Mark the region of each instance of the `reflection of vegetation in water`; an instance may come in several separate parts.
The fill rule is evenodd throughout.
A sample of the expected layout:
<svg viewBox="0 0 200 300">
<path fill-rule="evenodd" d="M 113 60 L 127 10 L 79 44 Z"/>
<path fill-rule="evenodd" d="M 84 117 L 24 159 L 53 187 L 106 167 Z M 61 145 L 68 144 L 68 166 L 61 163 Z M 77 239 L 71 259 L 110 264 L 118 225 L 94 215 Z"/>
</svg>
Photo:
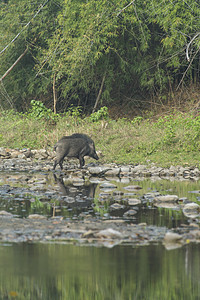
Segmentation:
<svg viewBox="0 0 200 300">
<path fill-rule="evenodd" d="M 53 299 L 87 300 L 120 299 L 126 300 L 133 299 L 144 300 L 142 299 L 154 300 L 199 299 L 199 294 L 200 284 L 199 280 L 200 274 L 200 260 L 199 253 L 200 249 L 199 245 L 194 245 L 190 244 L 183 248 L 170 251 L 165 250 L 162 245 L 134 248 L 121 246 L 110 249 L 105 248 L 87 247 L 79 247 L 71 245 L 45 245 L 40 244 L 28 245 L 14 245 L 11 247 L 1 247 L 0 256 L 1 267 L 0 272 L 0 299 L 11 299 L 8 296 L 11 291 L 17 293 L 16 299 L 24 300 Z"/>
<path fill-rule="evenodd" d="M 158 179 L 154 182 L 152 178 L 138 180 L 138 178 L 128 182 L 111 180 L 110 182 L 116 185 L 116 189 L 111 189 L 102 196 L 101 195 L 103 191 L 100 187 L 100 184 L 95 184 L 87 180 L 80 186 L 74 186 L 73 181 L 67 180 L 62 181 L 59 177 L 56 182 L 52 174 L 43 177 L 40 173 L 40 179 L 48 178 L 47 183 L 48 186 L 52 185 L 64 189 L 58 191 L 58 194 L 54 194 L 53 199 L 44 191 L 40 190 L 36 192 L 29 191 L 20 193 L 21 190 L 14 187 L 13 191 L 2 193 L 2 198 L 0 198 L 0 210 L 5 210 L 21 217 L 26 217 L 32 213 L 42 214 L 49 217 L 54 216 L 62 216 L 66 218 L 76 217 L 85 212 L 93 210 L 97 215 L 104 216 L 108 213 L 109 206 L 115 202 L 123 204 L 125 208 L 123 212 L 118 210 L 114 211 L 115 217 L 121 217 L 125 210 L 135 208 L 128 206 L 128 198 L 142 198 L 142 204 L 138 206 L 137 213 L 132 221 L 136 223 L 144 222 L 149 225 L 166 226 L 169 228 L 180 225 L 181 221 L 183 223 L 187 222 L 185 217 L 183 216 L 182 209 L 171 208 L 156 208 L 152 200 L 147 197 L 144 199 L 143 195 L 152 192 L 156 191 L 163 195 L 166 194 L 175 194 L 180 198 L 187 197 L 189 201 L 197 202 L 199 205 L 198 197 L 200 197 L 199 188 L 199 181 L 185 180 L 181 181 L 174 178 L 168 179 Z M 139 185 L 141 189 L 132 191 L 125 188 L 131 185 Z M 74 198 L 74 204 L 67 201 L 67 196 Z M 114 191 L 122 192 L 118 196 L 114 195 Z M 62 198 L 62 191 L 65 192 L 66 199 Z M 81 198 L 82 203 L 78 202 Z M 52 186 L 53 192 L 55 190 Z"/>
<path fill-rule="evenodd" d="M 170 208 L 163 208 L 155 207 L 154 203 L 151 199 L 147 197 L 144 202 L 143 195 L 148 193 L 155 192 L 159 192 L 161 195 L 172 194 L 176 195 L 180 198 L 186 197 L 189 201 L 193 201 L 198 203 L 197 198 L 200 194 L 194 193 L 189 193 L 192 191 L 197 191 L 199 188 L 199 182 L 189 180 L 185 180 L 181 181 L 174 178 L 168 179 L 157 179 L 155 182 L 152 178 L 142 179 L 140 180 L 136 179 L 129 182 L 117 181 L 111 180 L 110 183 L 117 185 L 115 190 L 110 189 L 108 196 L 108 201 L 105 201 L 106 205 L 110 204 L 115 201 L 114 198 L 113 191 L 121 191 L 122 195 L 117 200 L 117 202 L 125 205 L 126 207 L 127 203 L 126 200 L 129 198 L 142 198 L 142 204 L 138 206 L 137 214 L 133 217 L 136 219 L 131 222 L 138 223 L 147 223 L 147 225 L 165 226 L 168 228 L 178 227 L 182 223 L 187 223 L 188 219 L 184 215 L 180 206 L 179 206 L 182 202 L 178 203 L 174 203 L 174 207 Z M 99 196 L 102 191 L 98 185 L 95 192 L 95 197 L 98 204 L 97 209 L 99 209 L 98 205 L 102 211 L 102 216 L 104 209 L 101 202 L 98 203 Z M 136 186 L 137 184 L 142 189 L 130 190 L 125 189 L 128 186 Z M 127 206 L 127 210 L 131 207 Z M 134 209 L 134 205 L 130 208 Z"/>
<path fill-rule="evenodd" d="M 30 202 L 30 212 L 33 213 L 39 213 L 43 212 L 44 214 L 44 211 L 49 214 L 51 210 L 51 206 L 50 204 L 45 202 L 44 204 L 42 201 L 40 201 L 39 197 L 35 196 L 36 197 L 32 197 L 32 200 L 34 199 L 35 200 Z"/>
<path fill-rule="evenodd" d="M 95 213 L 97 213 L 102 217 L 107 213 L 108 213 L 109 206 L 109 202 L 108 201 L 104 201 L 103 203 L 98 200 L 98 198 L 94 198 L 94 204 L 93 208 Z"/>
<path fill-rule="evenodd" d="M 161 208 L 157 207 L 159 208 L 148 208 L 147 212 L 144 209 L 139 211 L 137 215 L 137 216 L 139 223 L 147 223 L 147 225 L 155 225 L 160 227 L 164 227 L 171 228 L 178 227 L 182 223 L 184 224 L 187 220 L 187 219 L 183 214 L 182 210 L 177 210 L 166 208 Z"/>
<path fill-rule="evenodd" d="M 200 193 L 199 194 L 193 193 L 190 192 L 193 191 L 199 191 L 200 181 L 184 180 L 177 180 L 177 179 L 173 177 L 169 179 L 164 179 L 158 178 L 157 180 L 153 180 L 153 178 L 149 178 L 147 179 L 141 178 L 141 180 L 136 179 L 129 182 L 129 183 L 121 181 L 117 182 L 113 180 L 109 181 L 117 186 L 116 190 L 121 191 L 126 193 L 128 191 L 127 190 L 123 188 L 129 185 L 137 185 L 141 186 L 142 189 L 133 192 L 137 194 L 135 195 L 141 196 L 146 193 L 154 191 L 158 191 L 159 193 L 164 195 L 169 194 L 173 194 L 178 196 L 179 198 L 186 197 L 191 201 L 197 202 L 197 196 L 200 196 Z M 96 195 L 100 190 L 97 186 Z"/>
</svg>

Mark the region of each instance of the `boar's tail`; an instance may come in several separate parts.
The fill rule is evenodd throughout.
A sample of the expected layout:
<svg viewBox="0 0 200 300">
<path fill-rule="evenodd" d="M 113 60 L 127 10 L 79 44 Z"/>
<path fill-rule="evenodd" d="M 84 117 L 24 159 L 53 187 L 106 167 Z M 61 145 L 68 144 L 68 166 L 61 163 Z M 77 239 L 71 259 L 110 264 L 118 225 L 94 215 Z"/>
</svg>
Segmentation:
<svg viewBox="0 0 200 300">
<path fill-rule="evenodd" d="M 56 143 L 53 148 L 54 151 L 56 151 L 57 145 Z"/>
</svg>

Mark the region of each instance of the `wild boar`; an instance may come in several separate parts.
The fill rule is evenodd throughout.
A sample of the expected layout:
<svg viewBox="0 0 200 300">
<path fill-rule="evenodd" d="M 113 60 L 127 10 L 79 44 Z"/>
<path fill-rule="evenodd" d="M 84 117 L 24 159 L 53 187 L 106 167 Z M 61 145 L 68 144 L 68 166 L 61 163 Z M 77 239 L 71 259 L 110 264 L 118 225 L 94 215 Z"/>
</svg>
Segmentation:
<svg viewBox="0 0 200 300">
<path fill-rule="evenodd" d="M 99 158 L 96 152 L 94 143 L 92 139 L 88 136 L 84 134 L 80 134 L 79 133 L 69 136 L 65 136 L 63 137 L 55 144 L 54 149 L 56 152 L 56 158 L 54 162 L 53 170 L 56 170 L 55 169 L 58 163 L 59 164 L 62 171 L 63 167 L 63 162 L 65 157 L 74 158 L 78 158 L 80 163 L 80 168 L 84 167 L 85 162 L 84 157 L 87 156 L 91 157 L 97 160 L 99 159 Z"/>
<path fill-rule="evenodd" d="M 63 136 L 59 141 L 59 142 L 64 139 L 73 138 L 82 138 L 84 139 L 95 148 L 94 143 L 94 142 L 88 135 L 80 133 L 75 133 L 70 136 Z"/>
</svg>

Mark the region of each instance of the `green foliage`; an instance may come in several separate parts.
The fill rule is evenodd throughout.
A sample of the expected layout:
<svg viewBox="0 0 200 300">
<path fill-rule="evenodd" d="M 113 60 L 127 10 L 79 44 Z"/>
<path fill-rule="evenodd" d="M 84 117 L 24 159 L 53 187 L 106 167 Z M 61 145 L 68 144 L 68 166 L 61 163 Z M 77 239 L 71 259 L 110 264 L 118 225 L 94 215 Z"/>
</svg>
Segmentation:
<svg viewBox="0 0 200 300">
<path fill-rule="evenodd" d="M 157 122 L 154 124 L 155 128 L 161 128 L 163 131 L 162 137 L 161 144 L 168 145 L 168 146 L 173 144 L 176 140 L 176 132 L 177 124 L 179 117 L 179 116 L 174 118 L 174 116 L 172 115 L 168 115 L 161 118 L 159 118 Z"/>
<path fill-rule="evenodd" d="M 134 118 L 131 122 L 133 125 L 138 125 L 143 121 L 143 117 L 139 116 L 138 116 Z"/>
<path fill-rule="evenodd" d="M 184 150 L 189 152 L 191 151 L 200 150 L 200 117 L 198 116 L 194 118 L 193 119 L 191 115 L 190 118 L 187 119 L 184 125 L 185 131 L 185 141 L 183 141 L 182 146 L 184 149 Z"/>
<path fill-rule="evenodd" d="M 79 118 L 81 117 L 82 109 L 80 106 L 75 106 L 71 105 L 71 107 L 69 107 L 65 115 L 66 115 L 66 117 L 70 116 L 74 118 Z"/>
<path fill-rule="evenodd" d="M 51 109 L 46 108 L 44 104 L 41 101 L 31 100 L 31 108 L 28 114 L 28 116 L 36 120 L 55 121 L 57 121 L 59 117 L 59 115 L 58 114 L 54 114 L 51 110 Z"/>
<path fill-rule="evenodd" d="M 101 107 L 98 111 L 91 114 L 89 118 L 90 121 L 94 122 L 98 122 L 98 121 L 103 119 L 106 120 L 109 118 L 108 108 L 105 106 L 103 107 Z"/>
<path fill-rule="evenodd" d="M 174 143 L 174 140 L 176 136 L 175 134 L 175 130 L 172 125 L 168 124 L 166 128 L 165 129 L 163 139 L 163 143 L 167 145 L 170 145 Z"/>
<path fill-rule="evenodd" d="M 81 122 L 82 108 L 79 106 L 75 106 L 71 105 L 71 107 L 69 107 L 67 111 L 64 115 L 69 121 L 68 123 L 68 127 L 70 127 L 70 123 L 76 126 L 77 125 Z"/>
<path fill-rule="evenodd" d="M 9 110 L 7 110 L 1 111 L 0 116 L 2 121 L 15 121 L 20 120 L 23 116 L 24 115 L 20 113 L 15 111 L 16 110 L 11 109 Z"/>
<path fill-rule="evenodd" d="M 9 0 L 5 2 L 0 0 L 0 51 L 4 51 L 0 55 L 0 77 L 6 72 L 24 51 L 28 47 L 28 51 L 26 54 L 8 75 L 6 76 L 0 89 L 1 98 L 0 103 L 4 109 L 14 107 L 20 111 L 26 111 L 30 105 L 28 100 L 39 95 L 45 96 L 52 81 L 51 71 L 49 74 L 51 76 L 38 76 L 37 71 L 35 67 L 47 45 L 48 38 L 57 27 L 56 16 L 61 7 L 62 0 L 53 1 L 49 1 L 47 5 L 36 15 L 37 12 L 45 2 L 43 1 Z"/>
<path fill-rule="evenodd" d="M 127 7 L 127 1 L 109 1 L 101 0 L 97 1 L 67 0 L 48 1 L 45 7 L 35 16 L 44 1 L 9 0 L 0 2 L 0 18 L 1 22 L 0 31 L 0 51 L 9 45 L 1 55 L 0 74 L 4 74 L 7 70 L 24 51 L 28 47 L 28 52 L 3 81 L 6 91 L 3 95 L 1 102 L 2 108 L 14 107 L 25 112 L 29 106 L 29 99 L 45 99 L 52 91 L 53 78 L 55 77 L 57 91 L 59 95 L 58 100 L 62 111 L 67 109 L 71 105 L 93 106 L 103 81 L 100 104 L 108 103 L 116 98 L 126 96 L 133 98 L 139 93 L 143 92 L 160 96 L 169 89 L 173 89 L 180 81 L 183 73 L 187 70 L 188 64 L 185 59 L 185 47 L 200 27 L 200 8 L 197 1 L 189 0 L 187 2 L 176 0 L 172 2 L 157 0 L 147 1 L 137 0 Z M 199 81 L 199 56 L 194 57 L 184 79 L 185 84 Z M 199 35 L 190 46 L 190 57 L 199 49 Z M 9 44 L 19 33 L 20 34 L 13 43 Z M 8 102 L 7 92 L 10 98 Z"/>
</svg>

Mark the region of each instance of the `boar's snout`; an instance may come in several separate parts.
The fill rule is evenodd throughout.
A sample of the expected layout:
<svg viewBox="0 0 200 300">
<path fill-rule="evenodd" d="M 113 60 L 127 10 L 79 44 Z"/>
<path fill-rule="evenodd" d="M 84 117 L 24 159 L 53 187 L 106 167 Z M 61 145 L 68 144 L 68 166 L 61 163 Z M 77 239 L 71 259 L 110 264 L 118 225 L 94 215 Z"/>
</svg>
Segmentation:
<svg viewBox="0 0 200 300">
<path fill-rule="evenodd" d="M 93 158 L 97 160 L 99 160 L 99 158 L 97 154 L 98 153 L 94 153 Z"/>
</svg>

